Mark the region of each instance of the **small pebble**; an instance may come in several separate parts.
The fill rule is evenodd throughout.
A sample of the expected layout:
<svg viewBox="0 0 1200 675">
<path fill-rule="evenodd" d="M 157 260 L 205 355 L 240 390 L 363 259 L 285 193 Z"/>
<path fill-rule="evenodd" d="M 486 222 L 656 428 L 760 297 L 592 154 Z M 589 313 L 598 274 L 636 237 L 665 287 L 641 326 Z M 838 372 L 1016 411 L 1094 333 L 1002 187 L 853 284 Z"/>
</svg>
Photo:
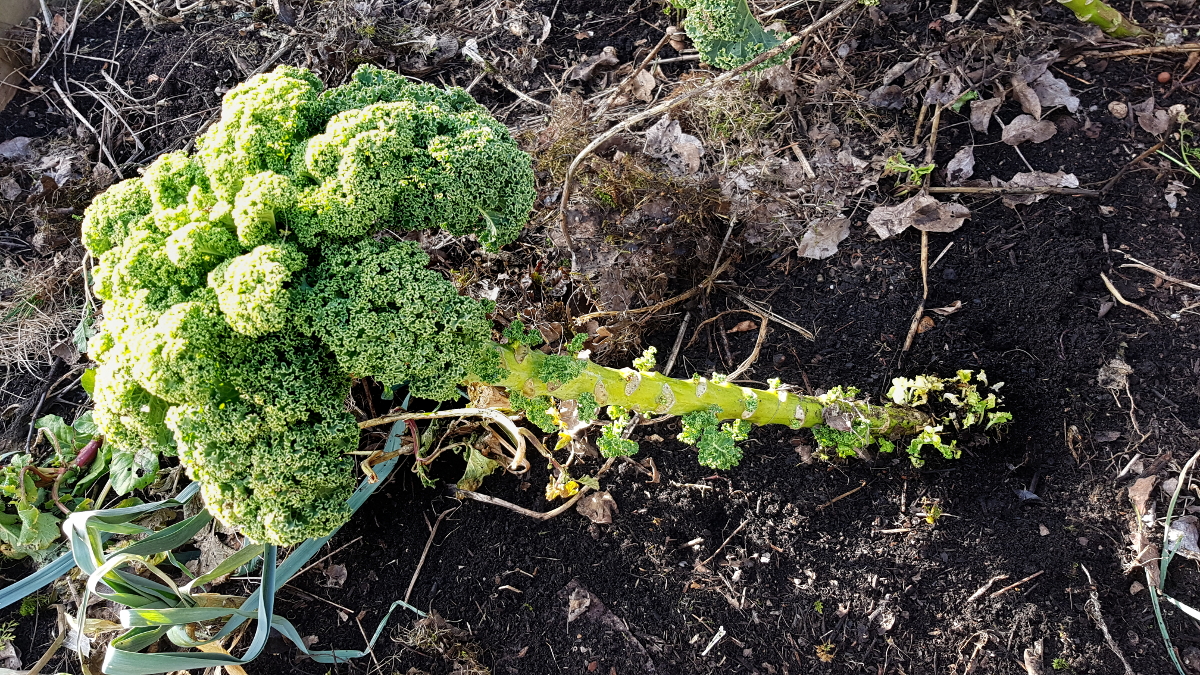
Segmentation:
<svg viewBox="0 0 1200 675">
<path fill-rule="evenodd" d="M 1124 119 L 1128 114 L 1128 106 L 1126 103 L 1119 101 L 1112 101 L 1107 106 L 1110 114 L 1117 119 Z"/>
<path fill-rule="evenodd" d="M 951 267 L 946 267 L 943 271 L 942 275 L 943 279 L 953 281 L 958 279 L 958 275 L 956 269 Z"/>
<path fill-rule="evenodd" d="M 1164 71 L 1159 73 L 1156 80 L 1160 83 L 1165 84 L 1171 81 L 1172 76 L 1169 71 Z"/>
<path fill-rule="evenodd" d="M 773 364 L 776 368 L 780 367 L 786 360 L 786 356 L 782 354 L 777 353 L 772 356 L 772 360 Z"/>
</svg>

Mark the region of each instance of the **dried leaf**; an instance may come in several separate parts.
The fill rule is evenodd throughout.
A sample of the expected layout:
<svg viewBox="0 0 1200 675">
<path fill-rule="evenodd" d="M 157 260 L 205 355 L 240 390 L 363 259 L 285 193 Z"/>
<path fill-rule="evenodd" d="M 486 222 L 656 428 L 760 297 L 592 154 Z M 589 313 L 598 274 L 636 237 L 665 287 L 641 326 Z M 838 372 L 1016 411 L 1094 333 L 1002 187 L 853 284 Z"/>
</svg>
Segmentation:
<svg viewBox="0 0 1200 675">
<path fill-rule="evenodd" d="M 568 605 L 567 624 L 578 618 L 590 607 L 592 600 L 592 594 L 584 588 L 578 587 L 571 591 L 568 601 Z"/>
<path fill-rule="evenodd" d="M 903 90 L 900 86 L 894 85 L 882 85 L 871 92 L 868 96 L 866 101 L 868 105 L 875 107 L 889 109 L 900 109 L 904 107 L 905 99 Z"/>
<path fill-rule="evenodd" d="M 769 85 L 775 92 L 783 94 L 791 94 L 797 91 L 796 81 L 788 65 L 780 64 L 769 68 L 763 71 L 763 76 Z"/>
<path fill-rule="evenodd" d="M 1023 661 L 1027 675 L 1044 675 L 1043 656 L 1044 645 L 1043 639 L 1037 639 L 1031 647 L 1025 649 L 1023 653 Z"/>
<path fill-rule="evenodd" d="M 972 178 L 975 164 L 973 146 L 963 146 L 946 165 L 947 179 L 950 185 L 960 185 L 963 181 Z"/>
<path fill-rule="evenodd" d="M 1148 580 L 1151 586 L 1156 589 L 1161 587 L 1161 580 L 1159 566 L 1159 548 L 1152 540 L 1144 528 L 1139 527 L 1133 534 L 1131 547 L 1135 555 L 1130 568 L 1142 567 L 1148 574 Z"/>
<path fill-rule="evenodd" d="M 1139 125 L 1142 129 L 1151 134 L 1158 135 L 1166 132 L 1170 125 L 1170 116 L 1166 111 L 1157 109 L 1155 99 L 1152 95 L 1143 102 L 1129 106 L 1135 115 Z"/>
<path fill-rule="evenodd" d="M 1014 75 L 1011 79 L 1012 91 L 1015 99 L 1021 104 L 1022 110 L 1037 119 L 1041 119 L 1042 106 L 1039 98 L 1036 92 L 1023 80 L 1018 76 Z"/>
<path fill-rule="evenodd" d="M 885 72 L 882 79 L 882 84 L 887 85 L 904 75 L 917 63 L 919 59 L 915 59 L 905 62 L 900 62 L 894 65 Z"/>
<path fill-rule="evenodd" d="M 1019 115 L 1002 130 L 1002 142 L 1015 146 L 1027 141 L 1038 143 L 1044 142 L 1055 135 L 1057 128 L 1052 122 L 1045 120 L 1036 120 L 1032 115 Z"/>
<path fill-rule="evenodd" d="M 5 176 L 0 179 L 0 198 L 9 201 L 15 200 L 22 193 L 22 189 L 18 183 L 10 176 Z"/>
<path fill-rule="evenodd" d="M 970 101 L 970 124 L 975 131 L 982 133 L 987 133 L 992 116 L 995 112 L 1003 103 L 1003 98 L 998 97 L 985 100 L 977 99 Z"/>
<path fill-rule="evenodd" d="M 592 78 L 597 68 L 618 65 L 619 61 L 615 47 L 607 46 L 602 49 L 601 53 L 590 57 L 572 68 L 567 75 L 567 80 L 586 82 Z"/>
<path fill-rule="evenodd" d="M 1156 110 L 1151 113 L 1137 114 L 1137 120 L 1140 127 L 1147 132 L 1154 135 L 1160 135 L 1166 133 L 1170 126 L 1170 117 L 1166 110 Z"/>
<path fill-rule="evenodd" d="M 0 159 L 23 161 L 29 161 L 36 158 L 31 146 L 32 142 L 30 138 L 21 136 L 12 138 L 0 143 Z"/>
<path fill-rule="evenodd" d="M 705 152 L 699 138 L 682 132 L 679 122 L 671 120 L 668 113 L 647 131 L 644 149 L 649 156 L 665 161 L 669 169 L 677 175 L 687 175 L 696 173 L 700 167 L 700 159 Z"/>
<path fill-rule="evenodd" d="M 944 82 L 940 80 L 934 82 L 928 90 L 924 98 L 924 103 L 931 105 L 946 106 L 950 105 L 956 101 L 963 92 L 963 85 L 961 79 L 955 74 L 951 74 L 949 78 Z"/>
<path fill-rule="evenodd" d="M 1079 99 L 1071 94 L 1071 90 L 1067 82 L 1046 71 L 1032 83 L 1032 88 L 1038 97 L 1042 107 L 1050 107 L 1065 106 L 1068 112 L 1075 113 L 1079 109 L 1080 103 Z"/>
<path fill-rule="evenodd" d="M 740 322 L 726 333 L 746 332 L 755 330 L 759 327 L 756 322 L 750 320 L 746 320 Z"/>
<path fill-rule="evenodd" d="M 848 237 L 850 228 L 850 218 L 840 217 L 824 218 L 813 221 L 806 232 L 801 238 L 797 252 L 800 256 L 813 259 L 825 259 L 837 253 L 839 243 Z"/>
<path fill-rule="evenodd" d="M 1175 550 L 1178 554 L 1193 560 L 1200 560 L 1200 545 L 1198 539 L 1197 522 L 1200 522 L 1196 516 L 1189 515 L 1178 518 L 1172 521 L 1170 529 L 1167 535 L 1171 550 Z"/>
<path fill-rule="evenodd" d="M 605 491 L 592 492 L 583 496 L 576 504 L 576 510 L 594 523 L 599 524 L 612 524 L 614 514 L 618 513 L 617 504 L 609 492 Z"/>
<path fill-rule="evenodd" d="M 919 194 L 896 206 L 880 206 L 875 208 L 868 217 L 867 222 L 883 240 L 897 234 L 911 226 L 921 230 L 935 232 L 949 232 L 957 230 L 970 215 L 969 209 L 959 204 L 951 203 L 942 203 L 935 198 L 926 194 Z"/>
<path fill-rule="evenodd" d="M 652 101 L 654 97 L 654 90 L 657 85 L 656 79 L 649 71 L 640 70 L 631 83 L 631 92 L 634 98 L 646 102 Z"/>
<path fill-rule="evenodd" d="M 348 577 L 347 568 L 343 565 L 337 565 L 330 565 L 323 570 L 323 574 L 326 580 L 322 582 L 323 586 L 334 588 L 342 588 Z"/>
<path fill-rule="evenodd" d="M 1154 493 L 1154 488 L 1158 480 L 1157 476 L 1152 475 L 1146 477 L 1140 478 L 1128 487 L 1128 494 L 1136 513 L 1140 516 L 1146 514 Z"/>
<path fill-rule="evenodd" d="M 1075 175 L 1060 171 L 1053 173 L 1035 171 L 1015 174 L 1012 180 L 1003 183 L 1003 187 L 1017 188 L 1056 187 L 1075 188 L 1079 187 L 1079 181 Z M 1005 205 L 1012 208 L 1019 204 L 1029 205 L 1046 198 L 1047 194 L 1028 194 L 1026 195 L 1006 195 L 1001 199 Z"/>
</svg>

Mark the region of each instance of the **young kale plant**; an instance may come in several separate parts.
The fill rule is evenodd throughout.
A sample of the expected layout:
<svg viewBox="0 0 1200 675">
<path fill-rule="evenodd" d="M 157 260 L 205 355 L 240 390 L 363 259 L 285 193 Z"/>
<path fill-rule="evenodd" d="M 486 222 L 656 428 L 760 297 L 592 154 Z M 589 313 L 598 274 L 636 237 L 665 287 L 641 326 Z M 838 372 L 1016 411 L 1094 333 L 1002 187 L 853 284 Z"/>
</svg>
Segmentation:
<svg viewBox="0 0 1200 675">
<path fill-rule="evenodd" d="M 995 398 L 966 376 L 896 381 L 891 402 L 876 406 L 841 388 L 821 396 L 798 396 L 775 383 L 765 390 L 740 387 L 719 377 L 677 380 L 654 373 L 652 357 L 620 370 L 590 363 L 577 338 L 564 355 L 538 351 L 541 336 L 514 321 L 499 344 L 492 339 L 491 303 L 460 296 L 452 282 L 426 267 L 429 259 L 415 242 L 399 239 L 393 232 L 432 227 L 474 236 L 492 251 L 516 238 L 536 197 L 531 162 L 503 127 L 461 89 L 441 90 L 365 65 L 343 86 L 326 90 L 310 72 L 286 66 L 253 78 L 226 94 L 220 121 L 198 139 L 196 154 L 172 153 L 96 198 L 83 219 L 84 242 L 96 260 L 94 291 L 104 301 L 102 330 L 89 343 L 89 356 L 96 361 L 94 418 L 113 454 L 151 469 L 161 455 L 178 455 L 214 515 L 259 542 L 286 545 L 327 534 L 347 520 L 359 426 L 344 406 L 353 379 L 370 377 L 389 388 L 403 384 L 413 396 L 445 402 L 459 397 L 462 384 L 479 393 L 491 385 L 506 389 L 506 404 L 546 431 L 560 430 L 560 446 L 608 408 L 598 445 L 608 457 L 633 454 L 638 446 L 623 433 L 636 415 L 680 415 L 685 423 L 680 439 L 696 446 L 700 463 L 719 469 L 735 466 L 743 454 L 736 444 L 752 425 L 775 424 L 813 428 L 829 454 L 856 455 L 873 442 L 889 452 L 901 438 L 915 464 L 927 444 L 951 458 L 959 451 L 941 440 L 943 427 L 1000 424 Z M 965 410 L 963 419 L 937 419 L 917 409 L 935 391 Z M 494 422 L 515 430 L 507 416 L 495 414 Z"/>
</svg>

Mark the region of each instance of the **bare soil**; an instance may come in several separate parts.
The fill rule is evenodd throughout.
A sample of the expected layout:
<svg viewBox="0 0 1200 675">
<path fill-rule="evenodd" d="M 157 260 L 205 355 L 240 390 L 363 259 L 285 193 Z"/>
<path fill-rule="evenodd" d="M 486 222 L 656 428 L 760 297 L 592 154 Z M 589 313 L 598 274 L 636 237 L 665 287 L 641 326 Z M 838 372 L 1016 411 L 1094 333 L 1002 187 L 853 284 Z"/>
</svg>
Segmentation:
<svg viewBox="0 0 1200 675">
<path fill-rule="evenodd" d="M 1167 179 L 1196 184 L 1153 163 L 1137 166 L 1101 198 L 1052 197 L 1014 211 L 995 197 L 963 198 L 973 215 L 960 231 L 929 236 L 930 259 L 949 247 L 929 273 L 929 308 L 963 304 L 901 350 L 922 291 L 918 232 L 882 241 L 861 221 L 886 192 L 869 192 L 839 253 L 823 261 L 799 259 L 792 250 L 733 246 L 740 259 L 726 283 L 647 326 L 641 342 L 669 355 L 684 311 L 694 325 L 724 310 L 744 307 L 730 293 L 739 292 L 817 334 L 814 342 L 775 322 L 747 379 L 763 382 L 775 376 L 806 391 L 853 384 L 878 399 L 894 377 L 981 368 L 999 382 L 1016 421 L 1000 439 L 975 438 L 957 461 L 933 460 L 920 470 L 887 455 L 872 462 L 807 463 L 799 450 L 812 445 L 811 433 L 778 428 L 755 429 L 740 467 L 716 474 L 696 464 L 693 450 L 675 441 L 677 420 L 639 427 L 640 460 L 652 459 L 661 479 L 621 462 L 601 480 L 620 508 L 612 525 L 596 525 L 572 511 L 546 522 L 423 487 L 405 464 L 331 543 L 329 563 L 347 566 L 348 581 L 335 589 L 317 567 L 281 591 L 276 608 L 322 648 L 358 648 L 391 603 L 404 595 L 422 558 L 409 602 L 467 632 L 460 644 L 492 673 L 963 673 L 973 658 L 980 672 L 1023 674 L 1023 650 L 1043 640 L 1046 667 L 1059 658 L 1068 672 L 1108 674 L 1125 670 L 1086 611 L 1091 577 L 1114 641 L 1139 675 L 1173 673 L 1145 590 L 1131 595 L 1128 540 L 1132 510 L 1119 472 L 1137 451 L 1168 473 L 1200 447 L 1200 324 L 1182 289 L 1128 267 L 1122 252 L 1190 282 L 1200 279 L 1199 223 L 1193 197 L 1182 197 L 1174 213 L 1162 196 Z M 78 43 L 108 53 L 118 31 L 123 71 L 158 114 L 130 120 L 146 149 L 137 162 L 184 145 L 219 108 L 219 92 L 245 77 L 232 54 L 254 64 L 273 53 L 273 41 L 229 11 L 187 31 L 145 32 L 119 4 L 79 29 Z M 1052 140 L 1013 148 L 974 137 L 964 115 L 945 112 L 935 159 L 942 167 L 962 145 L 976 143 L 977 174 L 1005 177 L 1028 168 L 1070 171 L 1086 186 L 1098 187 L 1155 139 L 1105 111 L 1108 101 L 1200 104 L 1193 87 L 1157 83 L 1158 71 L 1182 72 L 1183 55 L 1055 65 L 1068 77 L 1095 131 L 1062 114 Z M 554 25 L 538 71 L 514 82 L 534 92 L 583 55 L 612 44 L 627 62 L 644 39 L 654 43 L 667 23 L 660 5 L 564 2 L 526 8 L 579 18 Z M 930 26 L 948 11 L 948 2 L 889 8 L 886 26 L 858 25 L 860 68 L 887 69 L 905 42 L 939 39 Z M 465 672 L 467 658 L 449 642 L 408 644 L 384 638 L 372 657 L 333 667 L 333 672 Z M 725 333 L 746 316 L 731 315 L 696 332 L 671 374 L 728 372 L 751 352 L 758 331 Z M 51 137 L 74 122 L 47 109 L 46 98 L 22 94 L 0 117 L 0 136 Z M 537 511 L 554 508 L 541 496 L 545 467 L 535 467 L 528 478 L 492 477 L 482 491 Z M 276 636 L 250 673 L 329 673 Z M 524 120 L 517 97 L 486 77 L 472 92 L 512 125 Z M 710 273 L 711 246 L 667 279 L 664 298 L 688 290 Z M 1184 601 L 1200 602 L 1200 577 L 1193 562 L 1175 562 L 1165 591 Z M 50 641 L 51 613 L 19 624 L 17 647 L 35 658 Z M 1119 355 L 1134 369 L 1128 392 L 1114 393 L 1096 384 L 1098 368 Z M 1165 611 L 1172 638 L 1184 653 L 1200 645 L 1200 630 L 1178 610 Z M 1110 298 L 1099 274 L 1111 277 L 1126 298 L 1157 313 L 1159 322 L 1128 306 L 1099 311 Z M 425 78 L 465 85 L 475 74 L 459 56 Z M 916 120 L 912 107 L 871 118 L 911 135 Z M 36 395 L 43 383 L 29 376 L 10 383 L 21 401 Z M 79 59 L 67 68 L 72 78 L 94 77 L 98 63 Z M 973 22 L 998 21 L 1007 9 L 981 5 Z M 567 622 L 572 594 L 592 600 L 581 616 Z M 917 514 L 934 500 L 945 513 L 932 524 Z M 720 240 L 725 222 L 702 220 L 706 237 Z M 1069 24 L 1071 16 L 1053 7 L 1040 20 Z M 970 596 L 998 575 L 1007 575 L 977 601 Z M 28 572 L 19 563 L 0 570 L 7 580 Z M 450 508 L 428 549 L 431 523 Z M 534 229 L 524 241 L 541 246 L 547 233 Z M 990 594 L 1036 573 L 1035 578 L 993 598 Z M 443 479 L 456 476 L 453 461 L 436 469 Z M 42 412 L 72 410 L 70 396 Z M 78 665 L 66 658 L 54 667 L 77 673 Z M 1009 101 L 1000 114 L 1008 120 L 1020 110 Z M 649 225 L 629 238 L 652 241 Z M 676 74 L 695 65 L 675 63 L 663 70 Z M 534 97 L 547 102 L 556 92 L 548 86 Z M 408 628 L 413 617 L 398 614 L 393 623 Z M 806 12 L 782 15 L 802 26 Z M 804 68 L 822 69 L 818 52 Z"/>
</svg>

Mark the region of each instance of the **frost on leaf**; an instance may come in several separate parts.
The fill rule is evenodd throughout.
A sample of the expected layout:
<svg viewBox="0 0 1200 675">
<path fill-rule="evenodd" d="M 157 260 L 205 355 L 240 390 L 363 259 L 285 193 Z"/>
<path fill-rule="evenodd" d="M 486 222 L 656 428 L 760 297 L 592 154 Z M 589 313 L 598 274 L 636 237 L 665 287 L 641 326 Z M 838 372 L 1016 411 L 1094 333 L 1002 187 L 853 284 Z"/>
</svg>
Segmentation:
<svg viewBox="0 0 1200 675">
<path fill-rule="evenodd" d="M 1057 130 L 1056 126 L 1048 120 L 1037 120 L 1031 115 L 1024 114 L 1018 116 L 1002 130 L 1002 140 L 1007 144 L 1015 146 L 1028 141 L 1035 143 L 1041 143 L 1054 136 Z"/>
<path fill-rule="evenodd" d="M 1052 173 L 1037 171 L 1014 174 L 1012 180 L 1004 183 L 1004 187 L 1013 188 L 1057 187 L 1070 188 L 1079 188 L 1079 181 L 1075 175 L 1060 171 Z M 1002 197 L 1004 205 L 1012 208 L 1019 204 L 1028 205 L 1046 198 L 1047 194 L 1028 194 L 1026 195 L 1006 195 Z"/>
<path fill-rule="evenodd" d="M 947 182 L 952 185 L 960 185 L 963 181 L 973 177 L 975 162 L 973 147 L 968 145 L 960 149 L 950 161 L 946 164 Z"/>
<path fill-rule="evenodd" d="M 665 115 L 647 131 L 644 149 L 649 156 L 663 160 L 671 171 L 677 175 L 687 175 L 696 173 L 699 169 L 704 150 L 700 140 L 696 137 L 682 132 L 679 122 L 671 120 L 669 115 Z"/>
<path fill-rule="evenodd" d="M 868 217 L 867 222 L 883 240 L 902 232 L 910 226 L 920 230 L 932 232 L 951 232 L 957 230 L 970 215 L 969 209 L 961 204 L 941 202 L 928 194 L 919 194 L 895 206 L 877 206 Z"/>
<path fill-rule="evenodd" d="M 991 118 L 994 113 L 1003 103 L 1005 99 L 997 97 L 985 100 L 976 99 L 970 102 L 970 124 L 975 131 L 982 133 L 986 133 L 989 127 Z"/>
<path fill-rule="evenodd" d="M 813 221 L 800 240 L 798 251 L 799 256 L 815 259 L 825 259 L 837 253 L 839 243 L 848 237 L 850 228 L 850 218 L 839 217 L 821 218 Z"/>
</svg>

